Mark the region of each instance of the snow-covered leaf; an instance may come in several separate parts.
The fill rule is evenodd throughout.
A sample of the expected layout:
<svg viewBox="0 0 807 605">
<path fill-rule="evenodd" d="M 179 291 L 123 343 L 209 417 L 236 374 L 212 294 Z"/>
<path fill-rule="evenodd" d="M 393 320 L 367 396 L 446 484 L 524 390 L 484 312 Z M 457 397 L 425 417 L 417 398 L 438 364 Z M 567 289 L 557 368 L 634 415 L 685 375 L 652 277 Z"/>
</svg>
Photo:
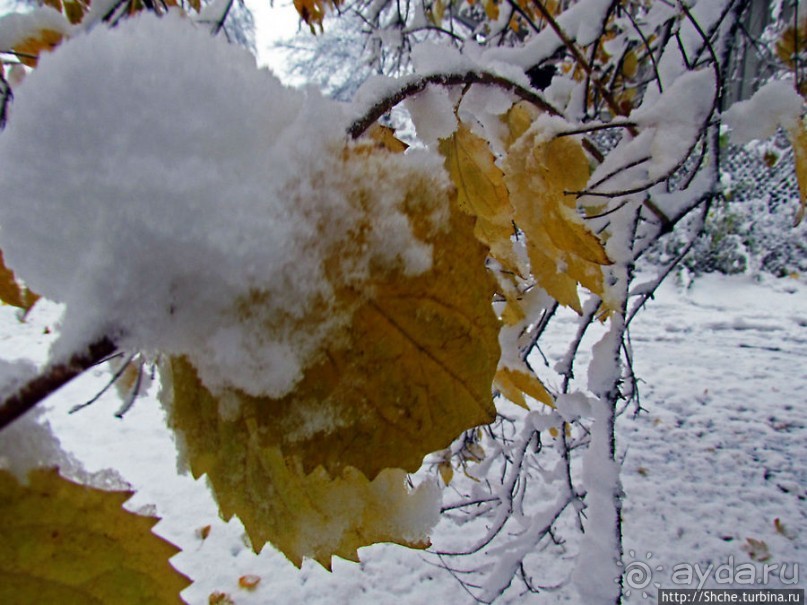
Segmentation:
<svg viewBox="0 0 807 605">
<path fill-rule="evenodd" d="M 499 356 L 498 322 L 492 309 L 493 281 L 483 266 L 487 249 L 473 237 L 473 219 L 453 209 L 447 232 L 431 232 L 423 217 L 412 215 L 415 234 L 432 245 L 432 269 L 414 277 L 396 269 L 378 269 L 370 278 L 373 294 L 364 301 L 349 287 L 337 294 L 348 304 L 358 304 L 349 328 L 326 344 L 319 363 L 311 366 L 295 389 L 283 398 L 251 397 L 234 389 L 213 394 L 201 383 L 193 367 L 183 358 L 173 358 L 168 369 L 173 388 L 170 417 L 172 425 L 184 436 L 189 465 L 194 475 L 208 474 L 224 516 L 237 515 L 244 523 L 256 550 L 269 540 L 298 565 L 304 557 L 313 557 L 327 566 L 332 554 L 354 559 L 358 547 L 383 540 L 422 546 L 435 518 L 416 512 L 434 501 L 427 488 L 410 493 L 405 485 L 405 471 L 416 471 L 427 453 L 445 448 L 464 430 L 494 419 L 491 386 Z"/>
<path fill-rule="evenodd" d="M 272 402 L 266 402 L 259 408 L 242 403 L 243 415 L 235 420 L 224 420 L 219 413 L 221 404 L 200 383 L 192 367 L 180 358 L 171 362 L 174 396 L 170 422 L 182 435 L 188 464 L 195 476 L 207 475 L 224 518 L 236 516 L 242 521 L 256 553 L 269 541 L 299 567 L 304 557 L 313 558 L 329 569 L 334 555 L 350 560 L 358 560 L 357 548 L 378 542 L 393 542 L 413 547 L 428 546 L 428 533 L 436 522 L 439 503 L 433 484 L 425 484 L 414 490 L 408 489 L 405 470 L 385 469 L 370 480 L 356 468 L 346 467 L 332 474 L 320 466 L 306 473 L 299 456 L 284 452 L 278 444 L 272 444 Z"/>
</svg>

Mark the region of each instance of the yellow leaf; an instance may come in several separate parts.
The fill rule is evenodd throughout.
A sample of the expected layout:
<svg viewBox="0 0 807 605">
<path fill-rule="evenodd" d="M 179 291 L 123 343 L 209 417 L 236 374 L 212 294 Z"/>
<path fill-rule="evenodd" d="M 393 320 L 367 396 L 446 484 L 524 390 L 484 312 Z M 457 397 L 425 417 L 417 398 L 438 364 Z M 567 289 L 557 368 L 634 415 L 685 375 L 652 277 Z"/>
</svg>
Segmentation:
<svg viewBox="0 0 807 605">
<path fill-rule="evenodd" d="M 64 4 L 63 11 L 69 22 L 74 25 L 81 22 L 88 8 L 87 4 L 80 0 L 64 0 Z"/>
<path fill-rule="evenodd" d="M 27 311 L 33 306 L 38 299 L 38 295 L 19 285 L 16 280 L 13 272 L 6 267 L 4 260 L 2 251 L 0 251 L 0 301 Z"/>
<path fill-rule="evenodd" d="M 367 134 L 370 138 L 380 145 L 380 147 L 394 153 L 403 153 L 408 148 L 407 144 L 399 140 L 395 135 L 395 131 L 391 128 L 377 124 L 374 124 L 369 130 Z"/>
<path fill-rule="evenodd" d="M 520 274 L 524 273 L 514 253 L 511 238 L 514 232 L 513 221 L 513 211 L 502 171 L 496 166 L 494 157 L 486 141 L 471 132 L 466 125 L 461 122 L 456 132 L 450 137 L 440 141 L 439 149 L 444 158 L 447 171 L 457 189 L 457 202 L 460 209 L 476 218 L 474 230 L 476 237 L 490 248 L 490 253 L 502 266 L 505 270 Z"/>
<path fill-rule="evenodd" d="M 210 594 L 208 600 L 208 605 L 235 605 L 235 603 L 229 594 L 217 591 Z"/>
<path fill-rule="evenodd" d="M 442 0 L 433 0 L 432 4 L 431 9 L 428 14 L 433 24 L 439 27 L 442 23 L 444 15 L 445 10 L 445 6 Z"/>
<path fill-rule="evenodd" d="M 792 25 L 786 28 L 782 33 L 776 44 L 776 53 L 780 60 L 789 67 L 794 68 L 796 65 L 796 56 L 803 51 L 804 40 L 807 35 L 807 19 L 802 19 L 799 25 L 798 30 Z"/>
<path fill-rule="evenodd" d="M 582 312 L 577 290 L 578 283 L 601 297 L 605 295 L 602 265 L 611 264 L 600 240 L 587 229 L 576 208 L 576 197 L 568 192 L 582 190 L 588 181 L 589 165 L 581 144 L 569 137 L 553 138 L 545 142 L 536 131 L 529 131 L 510 147 L 504 166 L 505 178 L 514 210 L 516 223 L 524 233 L 532 273 L 537 283 L 560 303 Z"/>
<path fill-rule="evenodd" d="M 266 431 L 272 428 L 253 411 L 235 421 L 223 420 L 219 414 L 217 400 L 201 385 L 192 367 L 180 358 L 171 362 L 173 380 L 174 400 L 171 410 L 172 425 L 183 434 L 189 464 L 194 476 L 207 475 L 217 500 L 222 517 L 228 519 L 235 515 L 242 521 L 255 551 L 259 552 L 266 542 L 270 542 L 299 567 L 304 557 L 313 558 L 330 570 L 331 557 L 335 555 L 350 560 L 358 560 L 356 549 L 377 542 L 393 542 L 412 547 L 426 547 L 430 523 L 419 524 L 417 510 L 428 506 L 431 496 L 427 484 L 412 492 L 407 488 L 405 471 L 398 469 L 384 469 L 371 481 L 354 467 L 347 467 L 331 475 L 320 465 L 310 473 L 305 472 L 298 456 L 284 453 L 278 445 L 263 445 Z"/>
<path fill-rule="evenodd" d="M 503 120 L 507 126 L 509 135 L 505 141 L 506 147 L 509 148 L 529 129 L 538 115 L 537 109 L 523 100 L 514 104 L 503 117 Z"/>
<path fill-rule="evenodd" d="M 58 603 L 62 605 L 124 605 L 160 603 L 180 603 L 179 593 L 190 582 L 170 566 L 168 559 L 179 551 L 150 532 L 157 520 L 125 511 L 120 506 L 132 496 L 131 492 L 107 492 L 73 483 L 60 477 L 55 470 L 31 471 L 28 486 L 23 486 L 5 470 L 0 473 L 0 603 Z"/>
<path fill-rule="evenodd" d="M 170 422 L 184 436 L 189 465 L 195 476 L 207 473 L 224 517 L 237 515 L 243 522 L 256 551 L 269 540 L 299 566 L 303 557 L 311 557 L 328 566 L 332 555 L 356 560 L 356 548 L 382 540 L 424 547 L 428 528 L 408 526 L 407 522 L 418 518 L 410 512 L 427 500 L 428 491 L 407 489 L 406 471 L 417 471 L 427 453 L 446 448 L 463 430 L 494 420 L 491 386 L 500 354 L 498 342 L 499 324 L 491 305 L 495 284 L 483 265 L 488 251 L 473 235 L 473 219 L 452 208 L 445 231 L 435 231 L 417 210 L 426 203 L 415 199 L 407 209 L 416 238 L 432 246 L 432 269 L 413 277 L 400 268 L 374 268 L 368 286 L 373 292 L 363 299 L 355 289 L 345 288 L 336 292 L 337 303 L 355 308 L 349 328 L 325 343 L 319 361 L 308 368 L 295 389 L 283 398 L 253 397 L 234 389 L 213 396 L 200 381 L 194 368 L 183 358 L 172 359 L 166 370 L 166 382 L 173 382 L 173 401 L 170 405 Z M 344 257 L 357 242 L 347 242 L 339 254 Z M 425 187 L 415 195 L 434 196 L 433 192 Z M 218 412 L 221 405 L 229 411 L 223 416 Z"/>
<path fill-rule="evenodd" d="M 463 453 L 465 459 L 475 462 L 482 462 L 486 457 L 486 453 L 483 447 L 477 442 L 473 441 L 466 444 Z"/>
<path fill-rule="evenodd" d="M 342 0 L 294 0 L 293 4 L 303 21 L 309 25 L 312 33 L 316 33 L 315 25 L 319 26 L 320 30 L 322 29 L 322 23 L 328 8 L 336 8 L 341 5 Z"/>
<path fill-rule="evenodd" d="M 500 13 L 498 2 L 495 0 L 486 0 L 485 5 L 485 12 L 487 16 L 490 21 L 497 21 L 499 17 L 499 11 Z"/>
<path fill-rule="evenodd" d="M 197 532 L 196 532 L 198 536 L 201 540 L 205 540 L 209 537 L 211 530 L 211 525 L 205 525 L 197 530 Z"/>
<path fill-rule="evenodd" d="M 46 29 L 42 29 L 35 35 L 15 45 L 13 49 L 18 55 L 20 62 L 29 67 L 36 67 L 41 52 L 50 51 L 60 44 L 63 38 L 62 33 L 54 30 Z"/>
<path fill-rule="evenodd" d="M 257 587 L 261 580 L 260 576 L 252 574 L 248 574 L 240 577 L 238 583 L 241 588 L 252 591 Z"/>
<path fill-rule="evenodd" d="M 438 471 L 444 484 L 448 486 L 453 478 L 454 471 L 450 460 L 444 460 L 438 464 Z"/>
<path fill-rule="evenodd" d="M 639 63 L 637 54 L 634 50 L 630 50 L 625 55 L 622 65 L 622 74 L 627 78 L 631 79 L 635 77 L 638 71 Z"/>
<path fill-rule="evenodd" d="M 472 218 L 453 211 L 449 234 L 418 235 L 419 239 L 433 243 L 433 263 L 430 271 L 413 277 L 396 270 L 372 277 L 375 294 L 355 311 L 348 335 L 328 345 L 321 362 L 308 370 L 301 384 L 287 397 L 271 401 L 248 400 L 274 429 L 266 439 L 299 456 L 307 473 L 320 464 L 332 472 L 351 465 L 372 478 L 383 468 L 395 467 L 414 472 L 420 465 L 425 454 L 447 447 L 464 429 L 492 421 L 495 414 L 492 402 L 491 385 L 500 353 L 498 342 L 499 323 L 491 306 L 495 285 L 483 265 L 487 250 L 472 236 Z M 310 420 L 325 414 L 333 421 L 321 430 Z"/>
<path fill-rule="evenodd" d="M 526 315 L 519 301 L 514 299 L 507 298 L 505 306 L 501 315 L 502 322 L 507 326 L 512 326 L 517 324 L 525 319 Z"/>
<path fill-rule="evenodd" d="M 529 409 L 524 396 L 527 395 L 544 404 L 554 408 L 554 399 L 537 377 L 530 373 L 505 367 L 498 371 L 495 378 L 494 384 L 507 399 L 520 406 Z"/>
<path fill-rule="evenodd" d="M 117 377 L 115 381 L 116 390 L 120 398 L 125 401 L 134 395 L 135 388 L 139 387 L 138 383 L 142 380 L 143 366 L 143 361 L 140 359 L 135 360 L 131 358 L 116 358 L 110 361 L 110 367 L 112 371 Z"/>
<path fill-rule="evenodd" d="M 201 0 L 188 0 L 188 3 L 194 11 L 198 12 L 197 13 L 201 11 Z"/>
<path fill-rule="evenodd" d="M 805 129 L 804 123 L 800 121 L 798 125 L 789 132 L 794 154 L 795 162 L 795 168 L 800 194 L 800 204 L 795 217 L 794 224 L 798 225 L 803 218 L 807 207 L 807 132 Z"/>
<path fill-rule="evenodd" d="M 42 6 L 48 6 L 54 9 L 58 12 L 62 12 L 62 4 L 61 0 L 42 0 Z"/>
</svg>

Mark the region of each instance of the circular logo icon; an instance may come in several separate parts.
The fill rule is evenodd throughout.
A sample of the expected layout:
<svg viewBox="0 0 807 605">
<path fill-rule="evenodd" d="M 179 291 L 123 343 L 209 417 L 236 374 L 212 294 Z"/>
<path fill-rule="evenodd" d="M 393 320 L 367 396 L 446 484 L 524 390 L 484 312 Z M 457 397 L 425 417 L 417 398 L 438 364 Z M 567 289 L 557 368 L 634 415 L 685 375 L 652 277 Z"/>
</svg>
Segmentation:
<svg viewBox="0 0 807 605">
<path fill-rule="evenodd" d="M 622 583 L 625 597 L 630 597 L 634 590 L 641 591 L 642 598 L 646 599 L 650 597 L 649 593 L 644 590 L 652 584 L 657 589 L 661 587 L 660 582 L 653 582 L 653 573 L 656 571 L 663 571 L 663 565 L 653 566 L 651 560 L 654 554 L 648 551 L 645 555 L 644 560 L 637 560 L 635 551 L 631 550 L 627 553 L 630 560 L 624 561 L 617 561 L 617 565 L 624 569 L 620 577 L 614 579 L 616 583 Z"/>
</svg>

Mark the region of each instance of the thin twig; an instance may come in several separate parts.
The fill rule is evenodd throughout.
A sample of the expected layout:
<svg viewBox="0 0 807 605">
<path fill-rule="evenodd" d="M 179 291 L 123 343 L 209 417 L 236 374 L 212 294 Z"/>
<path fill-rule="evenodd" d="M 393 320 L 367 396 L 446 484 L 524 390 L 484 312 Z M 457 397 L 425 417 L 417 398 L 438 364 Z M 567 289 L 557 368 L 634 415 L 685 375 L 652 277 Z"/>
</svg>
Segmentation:
<svg viewBox="0 0 807 605">
<path fill-rule="evenodd" d="M 137 353 L 133 353 L 128 358 L 113 374 L 111 378 L 104 387 L 89 400 L 81 404 L 76 405 L 69 410 L 68 414 L 73 414 L 91 405 L 97 401 L 113 386 L 126 370 L 128 366 L 133 360 L 136 357 Z M 102 363 L 115 357 L 115 355 L 109 356 L 99 362 Z"/>
<path fill-rule="evenodd" d="M 623 115 L 609 91 L 604 86 L 600 80 L 595 74 L 591 65 L 571 38 L 566 33 L 557 22 L 554 17 L 541 0 L 533 0 L 533 3 L 573 56 L 578 64 L 586 73 L 590 78 L 595 87 L 605 101 L 614 116 Z"/>
<path fill-rule="evenodd" d="M 584 134 L 592 132 L 615 128 L 635 129 L 638 125 L 637 123 L 630 121 L 613 121 L 615 122 L 588 125 L 578 128 L 557 133 L 555 136 L 557 138 L 579 134 Z"/>
<path fill-rule="evenodd" d="M 650 43 L 634 17 L 630 10 L 623 11 L 631 22 L 633 27 L 640 37 L 650 59 L 655 75 L 655 80 L 660 94 L 663 93 L 663 87 L 659 70 L 658 63 L 654 54 Z"/>
</svg>

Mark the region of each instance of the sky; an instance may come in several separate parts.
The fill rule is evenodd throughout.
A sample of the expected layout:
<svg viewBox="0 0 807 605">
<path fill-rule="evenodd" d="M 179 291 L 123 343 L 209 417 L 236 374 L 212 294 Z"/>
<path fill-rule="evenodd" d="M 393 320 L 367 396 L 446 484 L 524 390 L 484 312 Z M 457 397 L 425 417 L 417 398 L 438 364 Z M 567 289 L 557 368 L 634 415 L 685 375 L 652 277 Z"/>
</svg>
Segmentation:
<svg viewBox="0 0 807 605">
<path fill-rule="evenodd" d="M 292 36 L 298 31 L 299 18 L 291 0 L 246 0 L 247 5 L 253 13 L 256 24 L 256 42 L 259 64 L 269 66 L 275 73 L 282 71 L 283 57 L 281 53 L 272 50 L 272 45 L 275 41 Z M 0 0 L 0 16 L 14 10 L 14 2 L 10 0 Z"/>
<path fill-rule="evenodd" d="M 283 58 L 282 54 L 272 50 L 272 44 L 281 39 L 290 37 L 298 31 L 299 17 L 290 0 L 246 0 L 246 4 L 253 13 L 256 25 L 256 43 L 258 54 L 258 61 L 260 65 L 266 65 L 276 72 L 282 71 Z"/>
</svg>

